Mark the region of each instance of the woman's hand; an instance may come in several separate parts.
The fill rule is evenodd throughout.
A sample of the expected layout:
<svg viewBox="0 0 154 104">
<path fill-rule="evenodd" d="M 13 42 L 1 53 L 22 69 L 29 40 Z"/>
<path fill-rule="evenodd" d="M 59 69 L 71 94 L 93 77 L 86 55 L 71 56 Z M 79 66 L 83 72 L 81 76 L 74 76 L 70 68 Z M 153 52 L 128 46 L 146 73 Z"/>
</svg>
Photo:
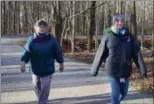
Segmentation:
<svg viewBox="0 0 154 104">
<path fill-rule="evenodd" d="M 59 67 L 60 72 L 63 72 L 64 68 L 64 64 L 62 63 L 60 63 L 60 69 Z"/>
<path fill-rule="evenodd" d="M 21 72 L 25 73 L 24 72 L 26 71 L 26 64 L 23 62 L 22 61 L 20 68 Z"/>
</svg>

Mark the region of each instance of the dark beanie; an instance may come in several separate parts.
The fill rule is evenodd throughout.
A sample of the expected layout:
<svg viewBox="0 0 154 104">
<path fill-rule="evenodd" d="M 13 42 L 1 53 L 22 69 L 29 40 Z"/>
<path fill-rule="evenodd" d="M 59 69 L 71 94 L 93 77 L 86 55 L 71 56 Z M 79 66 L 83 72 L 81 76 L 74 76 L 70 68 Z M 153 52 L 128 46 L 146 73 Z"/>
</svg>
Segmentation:
<svg viewBox="0 0 154 104">
<path fill-rule="evenodd" d="M 113 16 L 112 20 L 112 24 L 114 24 L 117 20 L 121 20 L 124 21 L 124 15 L 121 14 L 117 14 Z"/>
</svg>

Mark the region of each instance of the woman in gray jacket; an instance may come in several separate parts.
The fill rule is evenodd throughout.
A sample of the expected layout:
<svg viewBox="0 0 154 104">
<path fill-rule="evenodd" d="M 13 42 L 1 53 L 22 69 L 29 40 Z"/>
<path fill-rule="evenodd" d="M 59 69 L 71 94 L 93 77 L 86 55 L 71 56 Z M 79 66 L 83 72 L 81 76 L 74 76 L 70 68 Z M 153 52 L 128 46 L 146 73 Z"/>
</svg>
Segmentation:
<svg viewBox="0 0 154 104">
<path fill-rule="evenodd" d="M 112 20 L 113 24 L 111 27 L 104 30 L 103 38 L 102 39 L 93 62 L 92 66 L 91 73 L 93 76 L 97 76 L 99 68 L 103 61 L 104 63 L 105 61 L 105 69 L 107 70 L 109 78 L 109 81 L 111 85 L 111 104 L 120 104 L 120 101 L 122 101 L 126 95 L 128 91 L 129 83 L 129 76 L 131 75 L 132 71 L 132 58 L 140 72 L 143 77 L 147 77 L 147 72 L 145 64 L 141 54 L 140 47 L 138 43 L 131 33 L 124 27 L 124 16 L 121 14 L 116 14 L 113 18 Z"/>
</svg>

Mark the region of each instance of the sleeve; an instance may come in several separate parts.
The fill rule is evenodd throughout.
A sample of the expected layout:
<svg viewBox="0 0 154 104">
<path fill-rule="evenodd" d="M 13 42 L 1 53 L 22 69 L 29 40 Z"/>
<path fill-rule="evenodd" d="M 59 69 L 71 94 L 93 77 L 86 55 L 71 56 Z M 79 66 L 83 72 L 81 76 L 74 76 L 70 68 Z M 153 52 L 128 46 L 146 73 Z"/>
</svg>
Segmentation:
<svg viewBox="0 0 154 104">
<path fill-rule="evenodd" d="M 63 63 L 64 61 L 62 52 L 62 48 L 59 44 L 55 38 L 54 44 L 53 48 L 54 46 L 53 51 L 53 53 L 54 57 L 58 63 Z"/>
<path fill-rule="evenodd" d="M 24 47 L 23 48 L 23 54 L 21 58 L 21 61 L 27 63 L 29 62 L 31 52 L 30 51 L 30 45 L 32 41 L 32 36 L 30 36 L 27 41 Z"/>
<path fill-rule="evenodd" d="M 135 64 L 139 70 L 141 74 L 142 75 L 148 74 L 147 73 L 147 69 L 143 58 L 141 52 L 140 46 L 136 39 L 133 37 L 132 38 L 132 52 L 133 60 Z"/>
<path fill-rule="evenodd" d="M 107 46 L 106 45 L 107 39 L 107 35 L 103 35 L 103 37 L 97 51 L 92 65 L 91 72 L 92 75 L 97 75 L 99 70 L 99 68 L 101 65 L 104 60 L 105 62 L 105 60 L 107 56 L 106 57 L 107 53 L 106 55 L 107 51 Z"/>
</svg>

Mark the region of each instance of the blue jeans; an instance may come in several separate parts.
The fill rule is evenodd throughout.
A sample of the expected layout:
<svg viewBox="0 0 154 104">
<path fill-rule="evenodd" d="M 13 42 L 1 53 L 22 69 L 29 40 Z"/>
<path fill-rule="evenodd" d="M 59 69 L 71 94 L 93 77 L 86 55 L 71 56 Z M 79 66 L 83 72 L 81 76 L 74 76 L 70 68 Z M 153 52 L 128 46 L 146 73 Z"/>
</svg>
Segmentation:
<svg viewBox="0 0 154 104">
<path fill-rule="evenodd" d="M 124 82 L 120 82 L 120 78 L 109 77 L 109 81 L 111 85 L 111 104 L 120 104 L 120 100 L 121 102 L 127 94 L 129 85 L 129 78 L 124 78 L 125 81 Z"/>
</svg>

